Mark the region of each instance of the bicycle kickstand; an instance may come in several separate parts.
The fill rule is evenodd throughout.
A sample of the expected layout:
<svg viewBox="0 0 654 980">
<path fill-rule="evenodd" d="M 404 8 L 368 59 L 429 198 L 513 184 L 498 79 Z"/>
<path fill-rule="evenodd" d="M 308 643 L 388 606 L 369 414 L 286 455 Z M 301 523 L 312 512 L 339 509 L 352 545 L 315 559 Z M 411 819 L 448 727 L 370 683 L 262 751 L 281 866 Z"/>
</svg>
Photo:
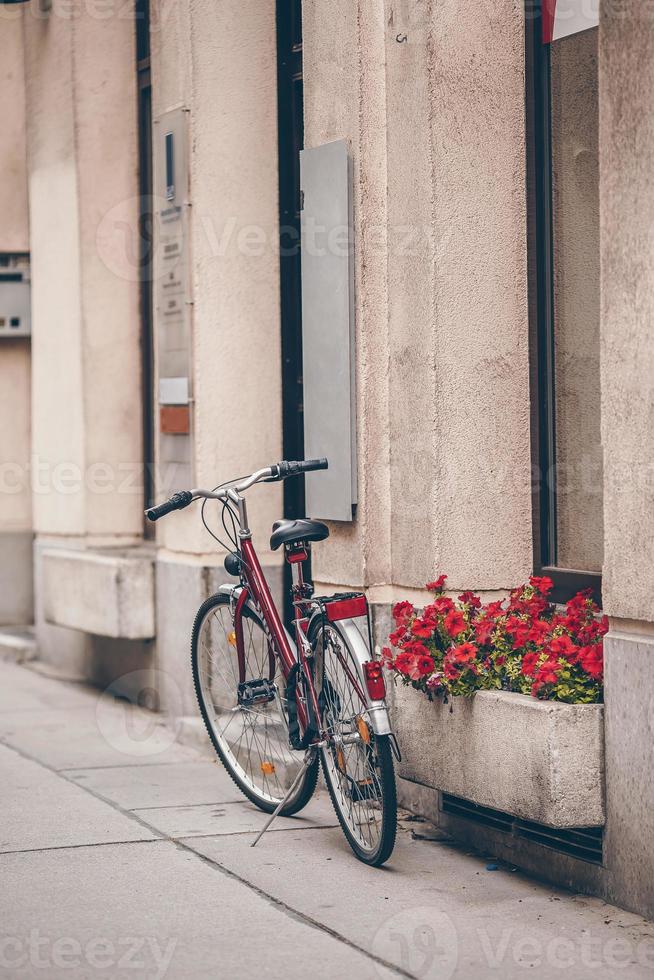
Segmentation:
<svg viewBox="0 0 654 980">
<path fill-rule="evenodd" d="M 270 816 L 252 844 L 250 846 L 254 848 L 263 835 L 268 830 L 287 802 L 290 798 L 309 767 L 315 758 L 316 746 L 312 746 L 306 751 L 302 765 L 284 797 Z"/>
</svg>

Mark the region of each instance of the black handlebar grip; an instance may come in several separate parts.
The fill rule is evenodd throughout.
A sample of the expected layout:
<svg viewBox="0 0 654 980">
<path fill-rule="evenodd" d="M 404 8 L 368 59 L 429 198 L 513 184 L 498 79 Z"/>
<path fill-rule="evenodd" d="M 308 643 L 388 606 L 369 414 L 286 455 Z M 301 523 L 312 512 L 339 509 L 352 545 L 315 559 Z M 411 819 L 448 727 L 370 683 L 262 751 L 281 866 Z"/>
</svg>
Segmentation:
<svg viewBox="0 0 654 980">
<path fill-rule="evenodd" d="M 190 491 L 180 491 L 173 494 L 170 499 L 159 505 L 148 509 L 145 512 L 146 516 L 151 522 L 155 522 L 160 518 L 173 511 L 182 509 L 189 505 L 192 501 L 192 495 Z"/>
<path fill-rule="evenodd" d="M 272 468 L 277 471 L 273 476 L 273 479 L 282 480 L 299 475 L 304 472 L 328 468 L 328 461 L 325 457 L 320 459 L 301 461 L 282 461 Z"/>
<path fill-rule="evenodd" d="M 315 470 L 328 469 L 328 460 L 325 458 L 319 458 L 321 459 L 306 460 L 300 463 L 300 469 L 302 472 L 306 472 Z"/>
</svg>

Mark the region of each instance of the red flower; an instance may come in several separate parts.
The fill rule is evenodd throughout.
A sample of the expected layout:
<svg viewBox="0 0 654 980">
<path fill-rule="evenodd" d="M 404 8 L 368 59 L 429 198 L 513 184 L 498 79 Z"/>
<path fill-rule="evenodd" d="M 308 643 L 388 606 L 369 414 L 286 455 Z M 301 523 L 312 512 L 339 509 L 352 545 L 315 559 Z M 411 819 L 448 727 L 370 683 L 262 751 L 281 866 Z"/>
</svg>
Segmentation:
<svg viewBox="0 0 654 980">
<path fill-rule="evenodd" d="M 514 649 L 523 646 L 527 640 L 529 631 L 529 625 L 515 616 L 510 616 L 506 622 L 505 628 L 507 633 L 512 637 Z"/>
<path fill-rule="evenodd" d="M 406 635 L 406 629 L 403 625 L 389 635 L 389 641 L 394 647 L 398 647 Z"/>
<path fill-rule="evenodd" d="M 601 680 L 603 673 L 603 653 L 601 644 L 596 644 L 584 647 L 579 650 L 578 662 L 586 673 L 594 679 Z"/>
<path fill-rule="evenodd" d="M 537 591 L 543 595 L 547 595 L 553 588 L 553 583 L 552 579 L 546 576 L 539 577 L 535 576 L 531 576 L 529 581 L 530 585 L 534 587 Z"/>
<path fill-rule="evenodd" d="M 392 667 L 393 663 L 393 656 L 392 652 L 390 648 L 386 646 L 382 648 L 381 655 L 381 660 L 384 665 L 388 668 Z"/>
<path fill-rule="evenodd" d="M 466 628 L 465 620 L 463 614 L 457 610 L 453 610 L 445 616 L 445 627 L 449 635 L 454 638 L 464 632 Z"/>
<path fill-rule="evenodd" d="M 470 608 L 479 609 L 482 604 L 480 599 L 471 591 L 464 591 L 458 598 L 460 602 L 470 607 Z"/>
<path fill-rule="evenodd" d="M 426 619 L 416 619 L 413 623 L 411 629 L 414 636 L 422 638 L 429 638 L 433 633 L 436 625 L 433 621 Z"/>
<path fill-rule="evenodd" d="M 500 615 L 503 611 L 503 600 L 498 600 L 488 604 L 485 608 L 485 612 L 486 616 L 490 617 L 494 617 Z"/>
<path fill-rule="evenodd" d="M 443 596 L 439 596 L 434 602 L 430 608 L 434 610 L 439 614 L 443 615 L 455 610 L 454 602 L 449 597 Z"/>
<path fill-rule="evenodd" d="M 401 601 L 394 606 L 392 612 L 393 617 L 397 626 L 405 626 L 415 611 L 413 605 L 407 601 Z"/>
<path fill-rule="evenodd" d="M 460 677 L 460 672 L 448 656 L 446 656 L 443 663 L 443 668 L 445 676 L 448 680 L 456 680 Z"/>
<path fill-rule="evenodd" d="M 536 619 L 532 624 L 527 635 L 527 639 L 528 641 L 539 645 L 543 643 L 550 631 L 551 627 L 547 621 L 539 619 Z"/>
<path fill-rule="evenodd" d="M 394 663 L 394 668 L 400 673 L 408 675 L 413 666 L 416 658 L 411 654 L 405 651 L 401 651 L 396 657 Z"/>
<path fill-rule="evenodd" d="M 439 576 L 439 578 L 432 582 L 426 584 L 425 588 L 429 591 L 433 592 L 438 594 L 443 591 L 444 585 L 447 579 L 447 575 L 444 574 Z"/>
<path fill-rule="evenodd" d="M 540 668 L 536 677 L 536 682 L 539 687 L 544 684 L 553 684 L 557 682 L 559 673 L 561 668 L 557 661 L 555 660 L 548 659 Z"/>
<path fill-rule="evenodd" d="M 432 673 L 434 669 L 434 661 L 432 657 L 427 655 L 419 655 L 415 661 L 414 670 L 411 674 L 414 680 Z M 415 672 L 417 676 L 413 676 Z"/>
<path fill-rule="evenodd" d="M 573 598 L 569 600 L 566 606 L 568 613 L 597 613 L 599 610 L 592 598 L 592 590 L 591 588 L 578 592 Z"/>
<path fill-rule="evenodd" d="M 567 635 L 553 637 L 550 642 L 549 647 L 550 652 L 556 656 L 562 656 L 569 660 L 575 657 L 578 651 L 577 647 Z"/>
<path fill-rule="evenodd" d="M 415 657 L 424 656 L 429 656 L 429 651 L 424 644 L 417 640 L 411 640 L 404 645 L 404 651 Z"/>
<path fill-rule="evenodd" d="M 474 621 L 473 626 L 477 642 L 482 645 L 487 644 L 490 640 L 496 624 L 492 619 L 485 618 Z"/>
<path fill-rule="evenodd" d="M 463 643 L 458 646 L 453 648 L 451 652 L 451 658 L 454 663 L 462 665 L 467 664 L 475 660 L 477 653 L 477 647 L 471 643 Z"/>
<path fill-rule="evenodd" d="M 525 655 L 522 661 L 521 671 L 524 676 L 533 677 L 535 673 L 540 656 L 540 654 L 531 652 Z"/>
</svg>

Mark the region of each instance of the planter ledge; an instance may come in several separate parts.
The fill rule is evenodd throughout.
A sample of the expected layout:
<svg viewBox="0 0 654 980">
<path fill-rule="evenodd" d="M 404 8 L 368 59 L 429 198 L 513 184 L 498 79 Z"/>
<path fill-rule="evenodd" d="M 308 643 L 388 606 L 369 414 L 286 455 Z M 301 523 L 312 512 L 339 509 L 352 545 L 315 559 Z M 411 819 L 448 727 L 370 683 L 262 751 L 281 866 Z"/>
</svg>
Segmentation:
<svg viewBox="0 0 654 980">
<path fill-rule="evenodd" d="M 399 684 L 390 691 L 392 718 L 403 758 L 398 770 L 402 777 L 522 818 L 557 828 L 591 827 L 604 825 L 604 772 L 603 705 L 569 705 L 500 691 L 478 692 L 470 699 L 459 697 L 444 705 L 440 700 L 432 702 L 414 689 Z"/>
</svg>

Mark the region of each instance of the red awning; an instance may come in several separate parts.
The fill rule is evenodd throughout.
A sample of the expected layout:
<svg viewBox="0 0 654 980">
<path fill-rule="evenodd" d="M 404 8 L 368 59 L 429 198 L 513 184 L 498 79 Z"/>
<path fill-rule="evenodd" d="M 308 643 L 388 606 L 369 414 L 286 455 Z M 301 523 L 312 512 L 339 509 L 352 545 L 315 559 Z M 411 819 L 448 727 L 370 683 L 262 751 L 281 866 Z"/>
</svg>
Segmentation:
<svg viewBox="0 0 654 980">
<path fill-rule="evenodd" d="M 599 0 L 542 0 L 543 33 L 543 44 L 598 26 L 599 22 Z"/>
</svg>

